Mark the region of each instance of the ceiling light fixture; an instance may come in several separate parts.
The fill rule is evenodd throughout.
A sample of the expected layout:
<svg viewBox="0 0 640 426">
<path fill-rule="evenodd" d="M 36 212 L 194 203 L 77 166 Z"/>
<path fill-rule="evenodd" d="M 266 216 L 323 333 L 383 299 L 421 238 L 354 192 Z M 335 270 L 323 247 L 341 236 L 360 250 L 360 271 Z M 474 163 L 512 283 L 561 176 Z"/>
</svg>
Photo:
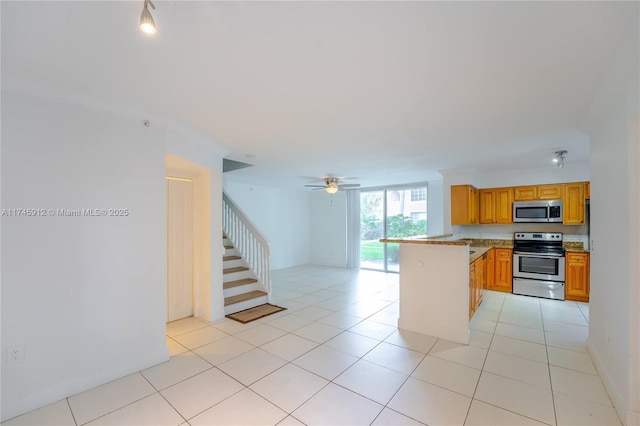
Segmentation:
<svg viewBox="0 0 640 426">
<path fill-rule="evenodd" d="M 336 181 L 331 181 L 327 183 L 327 185 L 325 189 L 327 193 L 331 194 L 335 194 L 338 190 L 339 189 L 338 184 Z"/>
<path fill-rule="evenodd" d="M 555 152 L 555 156 L 552 161 L 557 164 L 558 168 L 562 168 L 564 165 L 565 154 L 569 152 L 565 150 L 560 150 Z"/>
<path fill-rule="evenodd" d="M 149 4 L 155 11 L 155 6 L 151 0 L 145 0 L 143 10 L 140 19 L 140 29 L 146 34 L 155 34 L 157 30 L 155 23 L 151 14 L 148 9 Z"/>
</svg>

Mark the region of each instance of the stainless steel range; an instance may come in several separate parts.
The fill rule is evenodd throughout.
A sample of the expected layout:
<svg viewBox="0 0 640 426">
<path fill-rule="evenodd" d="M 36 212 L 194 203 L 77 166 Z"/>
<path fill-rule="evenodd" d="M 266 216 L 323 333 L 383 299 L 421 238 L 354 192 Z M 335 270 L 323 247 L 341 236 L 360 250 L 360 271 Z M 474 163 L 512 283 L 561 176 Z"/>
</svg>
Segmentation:
<svg viewBox="0 0 640 426">
<path fill-rule="evenodd" d="M 544 233 L 518 232 L 514 235 L 513 268 L 513 293 L 517 294 L 561 300 L 565 300 L 565 251 L 562 245 L 562 233 Z"/>
</svg>

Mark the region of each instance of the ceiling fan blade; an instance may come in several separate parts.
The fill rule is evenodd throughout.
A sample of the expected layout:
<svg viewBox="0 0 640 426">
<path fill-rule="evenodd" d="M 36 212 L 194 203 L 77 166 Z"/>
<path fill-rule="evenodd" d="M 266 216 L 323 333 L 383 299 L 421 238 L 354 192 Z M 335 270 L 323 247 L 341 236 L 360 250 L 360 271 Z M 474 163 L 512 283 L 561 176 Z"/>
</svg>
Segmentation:
<svg viewBox="0 0 640 426">
<path fill-rule="evenodd" d="M 340 184 L 339 187 L 344 188 L 353 188 L 360 187 L 360 184 Z"/>
<path fill-rule="evenodd" d="M 316 188 L 324 188 L 327 186 L 325 185 L 304 185 L 305 187 Z"/>
</svg>

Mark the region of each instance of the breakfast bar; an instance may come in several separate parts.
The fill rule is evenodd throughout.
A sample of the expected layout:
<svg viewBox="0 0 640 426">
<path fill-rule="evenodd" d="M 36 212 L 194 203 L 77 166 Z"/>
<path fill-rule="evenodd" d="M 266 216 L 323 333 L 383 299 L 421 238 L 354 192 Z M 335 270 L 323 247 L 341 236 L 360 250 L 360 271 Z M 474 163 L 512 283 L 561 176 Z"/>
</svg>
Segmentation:
<svg viewBox="0 0 640 426">
<path fill-rule="evenodd" d="M 383 239 L 379 241 L 390 243 L 400 243 L 399 311 L 398 328 L 436 337 L 468 345 L 470 336 L 469 325 L 469 267 L 470 257 L 478 253 L 470 253 L 470 242 L 463 240 L 450 240 L 445 236 L 429 238 Z"/>
</svg>

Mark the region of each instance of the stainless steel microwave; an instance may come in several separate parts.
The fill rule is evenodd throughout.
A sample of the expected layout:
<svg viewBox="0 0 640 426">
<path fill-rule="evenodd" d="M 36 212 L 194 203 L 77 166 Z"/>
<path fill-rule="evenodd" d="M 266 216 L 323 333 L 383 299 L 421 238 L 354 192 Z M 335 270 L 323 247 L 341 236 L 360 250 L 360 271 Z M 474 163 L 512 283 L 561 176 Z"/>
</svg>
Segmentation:
<svg viewBox="0 0 640 426">
<path fill-rule="evenodd" d="M 545 223 L 554 222 L 561 223 L 563 219 L 563 209 L 562 200 L 541 200 L 539 201 L 518 201 L 513 203 L 513 222 L 526 223 L 534 223 L 541 222 Z"/>
</svg>

